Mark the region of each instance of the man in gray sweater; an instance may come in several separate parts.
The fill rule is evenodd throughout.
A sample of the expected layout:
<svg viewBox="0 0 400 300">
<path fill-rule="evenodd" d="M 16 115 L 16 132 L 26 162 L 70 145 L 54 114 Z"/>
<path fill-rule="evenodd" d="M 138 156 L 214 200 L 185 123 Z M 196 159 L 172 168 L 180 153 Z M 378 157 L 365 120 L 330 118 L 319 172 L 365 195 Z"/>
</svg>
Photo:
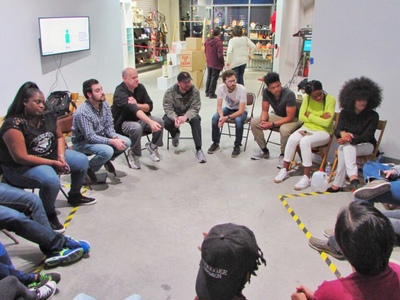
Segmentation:
<svg viewBox="0 0 400 300">
<path fill-rule="evenodd" d="M 189 122 L 192 130 L 192 134 L 196 149 L 196 157 L 199 163 L 205 163 L 206 159 L 201 147 L 202 147 L 201 126 L 201 120 L 199 113 L 201 106 L 201 102 L 199 90 L 191 83 L 192 78 L 188 72 L 180 72 L 177 78 L 178 82 L 173 86 L 167 90 L 164 96 L 163 103 L 165 114 L 163 118 L 165 129 L 171 134 L 172 140 L 172 145 L 175 147 L 179 146 L 180 126 L 186 122 Z"/>
</svg>

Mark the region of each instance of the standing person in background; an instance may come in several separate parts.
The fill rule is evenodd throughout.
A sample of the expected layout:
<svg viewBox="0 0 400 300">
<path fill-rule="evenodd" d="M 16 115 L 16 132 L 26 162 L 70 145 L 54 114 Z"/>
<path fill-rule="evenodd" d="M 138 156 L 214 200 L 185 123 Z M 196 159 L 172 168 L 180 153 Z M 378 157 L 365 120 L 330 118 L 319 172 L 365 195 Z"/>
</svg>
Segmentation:
<svg viewBox="0 0 400 300">
<path fill-rule="evenodd" d="M 243 35 L 243 28 L 240 26 L 235 26 L 233 30 L 232 37 L 229 41 L 227 52 L 227 57 L 226 64 L 227 68 L 231 68 L 236 74 L 237 79 L 237 83 L 244 85 L 244 80 L 243 78 L 245 70 L 249 57 L 251 57 L 256 46 L 249 38 Z"/>
<path fill-rule="evenodd" d="M 346 179 L 346 175 L 348 176 L 352 185 L 356 189 L 360 183 L 358 177 L 357 156 L 363 156 L 372 154 L 376 144 L 375 133 L 379 120 L 379 116 L 375 109 L 381 104 L 382 98 L 382 89 L 373 81 L 366 77 L 362 77 L 347 81 L 342 88 L 339 94 L 339 100 L 342 108 L 335 133 L 339 145 L 338 150 L 338 165 L 336 177 L 332 185 L 327 191 L 335 193 L 341 191 Z"/>
<path fill-rule="evenodd" d="M 213 33 L 213 34 L 205 43 L 205 50 L 207 65 L 207 73 L 206 90 L 205 92 L 207 97 L 214 99 L 218 97 L 215 93 L 216 87 L 220 72 L 224 66 L 223 47 L 222 43 L 220 39 L 220 34 L 221 32 L 219 27 L 215 27 Z"/>
</svg>

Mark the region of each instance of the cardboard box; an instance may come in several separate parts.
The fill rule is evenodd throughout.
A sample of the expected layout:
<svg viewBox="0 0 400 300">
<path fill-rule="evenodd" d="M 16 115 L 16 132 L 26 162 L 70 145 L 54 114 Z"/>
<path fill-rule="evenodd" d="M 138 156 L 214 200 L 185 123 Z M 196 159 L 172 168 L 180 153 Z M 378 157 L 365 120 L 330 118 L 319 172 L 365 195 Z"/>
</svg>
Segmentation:
<svg viewBox="0 0 400 300">
<path fill-rule="evenodd" d="M 203 78 L 204 73 L 205 72 L 201 70 L 199 71 L 191 71 L 189 72 L 193 80 L 192 83 L 197 87 L 195 88 L 201 89 L 203 86 L 205 78 Z"/>
<path fill-rule="evenodd" d="M 193 51 L 187 50 L 181 50 L 180 61 L 180 67 L 182 71 L 195 71 L 204 70 L 206 67 L 206 59 L 204 51 L 200 50 Z"/>
<path fill-rule="evenodd" d="M 189 50 L 202 50 L 202 39 L 200 38 L 192 38 L 188 37 L 187 39 L 186 37 L 186 49 Z"/>
<path fill-rule="evenodd" d="M 178 42 L 174 42 L 173 41 L 172 46 L 170 50 L 170 53 L 175 53 L 179 54 L 182 49 L 186 49 L 186 42 L 184 41 L 180 41 Z"/>
</svg>

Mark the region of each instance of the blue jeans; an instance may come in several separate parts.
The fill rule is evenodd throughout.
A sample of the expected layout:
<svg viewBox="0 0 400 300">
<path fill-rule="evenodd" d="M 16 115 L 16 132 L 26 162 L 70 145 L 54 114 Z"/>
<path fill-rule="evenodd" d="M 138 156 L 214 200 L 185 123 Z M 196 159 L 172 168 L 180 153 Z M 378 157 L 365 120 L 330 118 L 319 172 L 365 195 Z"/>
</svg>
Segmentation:
<svg viewBox="0 0 400 300">
<path fill-rule="evenodd" d="M 242 136 L 243 138 L 244 123 L 247 117 L 247 111 L 245 111 L 242 115 L 235 118 L 236 129 L 235 132 L 235 140 L 234 145 L 237 146 L 241 146 Z M 217 113 L 213 116 L 212 121 L 212 137 L 213 143 L 219 144 L 220 142 L 221 133 L 220 128 L 218 128 L 219 119 L 220 117 L 218 113 Z M 233 113 L 237 112 L 237 110 L 233 110 L 226 107 L 225 107 L 221 110 L 223 110 L 223 115 L 225 116 L 233 114 Z"/>
<path fill-rule="evenodd" d="M 246 67 L 247 64 L 246 64 L 239 66 L 232 69 L 236 74 L 237 82 L 238 83 L 244 85 L 244 74 Z"/>
<path fill-rule="evenodd" d="M 74 149 L 85 154 L 89 154 L 90 155 L 94 154 L 94 156 L 89 162 L 89 167 L 95 172 L 99 171 L 102 166 L 109 160 L 113 160 L 124 152 L 125 150 L 118 150 L 111 145 L 103 144 L 91 144 L 84 140 L 78 142 L 73 144 Z M 118 134 L 116 134 L 118 138 L 123 139 L 125 142 L 126 149 L 128 149 L 131 145 L 131 141 L 128 137 Z"/>
<path fill-rule="evenodd" d="M 400 206 L 400 177 L 394 181 L 390 182 L 391 186 L 391 190 L 384 194 L 376 197 L 367 201 L 371 204 L 377 203 L 378 202 L 383 203 L 387 203 L 396 205 Z M 391 167 L 375 162 L 369 161 L 364 165 L 363 170 L 364 177 L 366 180 L 371 179 L 383 179 L 379 174 L 379 170 L 390 170 Z"/>
<path fill-rule="evenodd" d="M 56 251 L 60 251 L 63 247 L 65 242 L 65 236 L 52 230 L 48 221 L 42 204 L 38 196 L 32 193 L 10 186 L 6 184 L 0 183 L 0 229 L 4 229 L 15 232 L 18 235 L 26 239 L 39 245 L 42 252 L 46 254 Z"/>
<path fill-rule="evenodd" d="M 11 275 L 16 277 L 19 281 L 25 285 L 27 285 L 33 282 L 36 275 L 32 274 L 26 274 L 21 271 L 15 269 L 7 252 L 2 243 L 0 241 L 0 280 L 5 278 L 6 277 Z"/>
<path fill-rule="evenodd" d="M 39 195 L 43 203 L 47 215 L 55 214 L 55 203 L 60 187 L 60 179 L 53 167 L 46 165 L 32 166 L 19 166 L 21 167 L 7 166 L 2 165 L 2 167 L 5 178 L 13 185 L 17 187 L 28 188 L 39 188 L 40 190 Z M 70 193 L 79 193 L 84 181 L 84 180 L 88 166 L 88 160 L 86 156 L 81 153 L 72 150 L 66 149 L 65 154 L 65 159 L 70 168 L 71 174 L 71 184 Z"/>
</svg>

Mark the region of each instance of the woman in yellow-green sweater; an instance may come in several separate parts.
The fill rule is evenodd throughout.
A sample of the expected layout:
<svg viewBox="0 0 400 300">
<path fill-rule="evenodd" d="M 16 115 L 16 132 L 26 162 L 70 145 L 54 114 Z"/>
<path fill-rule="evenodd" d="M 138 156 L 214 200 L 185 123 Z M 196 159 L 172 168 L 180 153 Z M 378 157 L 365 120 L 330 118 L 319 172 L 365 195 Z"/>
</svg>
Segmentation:
<svg viewBox="0 0 400 300">
<path fill-rule="evenodd" d="M 295 190 L 302 190 L 310 186 L 310 168 L 312 165 L 312 152 L 311 148 L 321 146 L 327 144 L 333 131 L 333 121 L 336 101 L 334 97 L 325 93 L 323 90 L 321 82 L 314 80 L 306 84 L 305 90 L 306 94 L 299 112 L 299 120 L 303 122 L 302 126 L 290 136 L 285 149 L 284 158 L 284 166 L 275 178 L 273 182 L 279 183 L 289 177 L 287 169 L 298 145 L 300 145 L 302 155 L 304 170 L 304 175 L 295 186 Z"/>
</svg>

